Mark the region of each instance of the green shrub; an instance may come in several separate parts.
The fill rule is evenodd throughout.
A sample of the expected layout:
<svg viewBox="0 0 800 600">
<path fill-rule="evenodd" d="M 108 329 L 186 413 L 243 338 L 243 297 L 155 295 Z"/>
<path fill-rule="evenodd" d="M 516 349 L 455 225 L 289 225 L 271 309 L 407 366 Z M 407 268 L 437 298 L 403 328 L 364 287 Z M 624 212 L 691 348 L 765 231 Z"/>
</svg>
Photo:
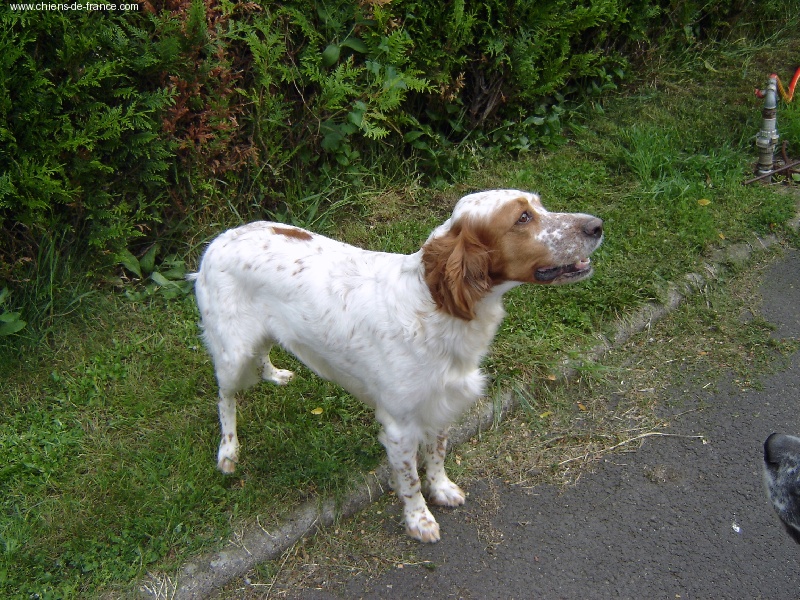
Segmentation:
<svg viewBox="0 0 800 600">
<path fill-rule="evenodd" d="M 561 142 L 566 94 L 594 94 L 613 87 L 624 71 L 627 51 L 643 49 L 651 38 L 667 35 L 680 42 L 721 31 L 741 9 L 741 1 L 547 0 L 541 2 L 378 0 L 355 3 L 348 0 L 233 3 L 225 0 L 152 0 L 136 11 L 12 11 L 7 6 L 0 15 L 0 226 L 0 281 L 20 286 L 36 268 L 37 247 L 42 239 L 65 239 L 71 256 L 82 255 L 109 265 L 126 247 L 139 258 L 156 239 L 187 218 L 213 223 L 285 214 L 300 221 L 311 215 L 327 214 L 319 203 L 336 202 L 336 193 L 391 172 L 438 181 L 456 178 L 486 150 L 520 151 Z M 302 199 L 320 198 L 309 212 Z"/>
<path fill-rule="evenodd" d="M 8 12 L 1 15 L 0 66 L 0 226 L 7 233 L 0 276 L 8 277 L 15 258 L 34 256 L 37 239 L 45 232 L 69 229 L 76 231 L 74 238 L 99 251 L 139 235 L 138 225 L 159 219 L 171 153 L 170 141 L 161 135 L 160 111 L 172 101 L 170 91 L 157 85 L 144 85 L 146 77 L 158 71 L 158 58 L 146 33 L 121 15 L 110 14 L 100 17 L 81 11 Z"/>
</svg>

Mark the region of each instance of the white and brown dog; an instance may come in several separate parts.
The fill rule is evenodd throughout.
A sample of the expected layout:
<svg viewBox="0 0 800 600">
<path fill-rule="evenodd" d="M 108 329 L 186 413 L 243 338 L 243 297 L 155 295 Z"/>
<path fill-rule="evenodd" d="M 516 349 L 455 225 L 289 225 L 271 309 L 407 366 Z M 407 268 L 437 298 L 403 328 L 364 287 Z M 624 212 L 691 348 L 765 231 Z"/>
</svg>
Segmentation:
<svg viewBox="0 0 800 600">
<path fill-rule="evenodd" d="M 589 255 L 602 243 L 604 222 L 588 214 L 547 212 L 535 194 L 514 190 L 493 190 L 467 195 L 458 202 L 450 218 L 434 230 L 418 252 L 406 255 L 368 251 L 280 223 L 256 222 L 224 232 L 208 246 L 194 279 L 206 345 L 212 357 L 219 386 L 219 412 L 222 434 L 217 467 L 226 474 L 234 471 L 239 455 L 236 422 L 235 393 L 263 379 L 282 385 L 288 383 L 293 373 L 273 366 L 268 355 L 274 342 L 289 350 L 320 376 L 335 382 L 373 408 L 383 428 L 379 439 L 387 451 L 395 491 L 403 501 L 407 534 L 421 541 L 434 543 L 440 539 L 439 526 L 425 503 L 417 467 L 418 448 L 422 445 L 426 493 L 431 503 L 454 507 L 466 501 L 463 491 L 446 476 L 444 466 L 448 427 L 485 392 L 485 377 L 478 368 L 504 316 L 502 294 L 521 283 L 562 284 L 584 280 L 593 273 Z"/>
</svg>

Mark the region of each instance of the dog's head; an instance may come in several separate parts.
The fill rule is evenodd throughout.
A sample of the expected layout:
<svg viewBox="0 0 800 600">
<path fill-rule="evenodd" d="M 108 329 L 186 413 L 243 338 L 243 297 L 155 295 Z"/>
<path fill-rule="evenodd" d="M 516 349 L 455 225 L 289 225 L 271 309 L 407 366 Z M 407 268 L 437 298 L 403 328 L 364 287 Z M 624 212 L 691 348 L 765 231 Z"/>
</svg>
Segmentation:
<svg viewBox="0 0 800 600">
<path fill-rule="evenodd" d="M 426 282 L 438 307 L 456 317 L 467 320 L 474 319 L 476 304 L 496 286 L 507 283 L 529 283 L 554 285 L 577 282 L 590 277 L 593 271 L 589 256 L 601 244 L 603 236 L 603 221 L 596 217 L 579 213 L 553 213 L 545 210 L 536 194 L 514 190 L 493 190 L 464 196 L 457 204 L 450 219 L 435 230 L 423 246 L 423 260 Z"/>
<path fill-rule="evenodd" d="M 764 481 L 769 499 L 787 531 L 796 542 L 800 543 L 800 438 L 795 436 L 773 433 L 766 440 L 764 444 Z"/>
</svg>

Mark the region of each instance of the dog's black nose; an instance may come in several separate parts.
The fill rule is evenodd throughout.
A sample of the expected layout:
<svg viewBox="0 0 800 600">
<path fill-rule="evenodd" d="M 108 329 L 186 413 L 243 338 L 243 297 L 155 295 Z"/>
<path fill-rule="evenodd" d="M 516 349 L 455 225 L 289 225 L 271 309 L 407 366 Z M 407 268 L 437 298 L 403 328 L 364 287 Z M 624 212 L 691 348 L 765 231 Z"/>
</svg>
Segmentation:
<svg viewBox="0 0 800 600">
<path fill-rule="evenodd" d="M 583 231 L 587 236 L 595 238 L 600 238 L 603 234 L 603 222 L 600 218 L 592 217 L 585 222 L 583 226 Z"/>
</svg>

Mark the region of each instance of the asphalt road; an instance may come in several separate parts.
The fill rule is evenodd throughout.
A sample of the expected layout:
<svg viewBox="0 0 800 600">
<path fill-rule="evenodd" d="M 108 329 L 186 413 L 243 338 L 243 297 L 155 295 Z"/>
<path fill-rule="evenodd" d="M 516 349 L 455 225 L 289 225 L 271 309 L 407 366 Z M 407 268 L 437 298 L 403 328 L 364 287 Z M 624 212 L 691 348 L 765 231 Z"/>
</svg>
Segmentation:
<svg viewBox="0 0 800 600">
<path fill-rule="evenodd" d="M 565 491 L 549 485 L 523 489 L 492 480 L 470 486 L 468 504 L 455 510 L 435 510 L 445 535 L 438 544 L 421 547 L 420 558 L 432 562 L 434 569 L 410 566 L 389 571 L 377 579 L 353 578 L 339 593 L 305 590 L 298 597 L 311 599 L 350 598 L 503 598 L 526 598 L 783 599 L 800 598 L 800 547 L 785 534 L 767 501 L 761 482 L 762 441 L 773 431 L 800 433 L 800 353 L 794 354 L 787 370 L 763 378 L 763 389 L 744 391 L 723 382 L 714 393 L 696 390 L 682 398 L 681 417 L 672 421 L 670 432 L 688 437 L 650 437 L 636 453 L 611 456 Z M 763 317 L 777 325 L 776 337 L 800 337 L 800 253 L 791 252 L 770 268 L 762 283 Z M 701 402 L 704 410 L 690 411 Z"/>
</svg>

